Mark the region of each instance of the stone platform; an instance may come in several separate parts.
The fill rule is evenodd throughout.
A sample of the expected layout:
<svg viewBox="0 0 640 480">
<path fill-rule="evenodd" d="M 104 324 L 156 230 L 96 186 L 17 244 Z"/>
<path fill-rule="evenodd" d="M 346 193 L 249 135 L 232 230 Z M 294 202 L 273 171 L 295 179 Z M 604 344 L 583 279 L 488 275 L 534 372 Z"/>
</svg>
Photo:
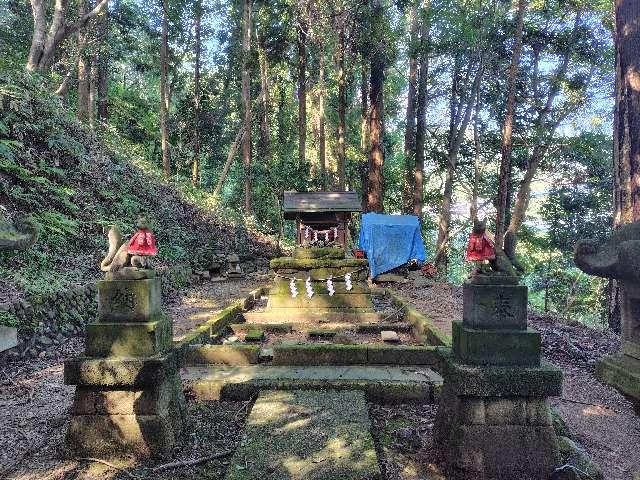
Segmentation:
<svg viewBox="0 0 640 480">
<path fill-rule="evenodd" d="M 181 370 L 182 379 L 189 384 L 191 389 L 198 399 L 205 401 L 222 399 L 237 400 L 249 400 L 258 392 L 264 390 L 324 390 L 328 389 L 343 390 L 362 390 L 370 400 L 385 403 L 392 403 L 410 401 L 433 402 L 437 396 L 443 381 L 441 376 L 431 369 L 423 366 L 307 366 L 303 367 L 250 365 L 248 366 L 210 366 L 188 367 Z"/>
<path fill-rule="evenodd" d="M 325 480 L 330 479 L 353 480 L 377 480 L 382 478 L 372 437 L 370 433 L 370 421 L 364 394 L 358 391 L 263 391 L 258 397 L 248 418 L 245 431 L 246 437 L 232 458 L 225 480 L 251 480 L 261 478 L 273 480 Z"/>
</svg>

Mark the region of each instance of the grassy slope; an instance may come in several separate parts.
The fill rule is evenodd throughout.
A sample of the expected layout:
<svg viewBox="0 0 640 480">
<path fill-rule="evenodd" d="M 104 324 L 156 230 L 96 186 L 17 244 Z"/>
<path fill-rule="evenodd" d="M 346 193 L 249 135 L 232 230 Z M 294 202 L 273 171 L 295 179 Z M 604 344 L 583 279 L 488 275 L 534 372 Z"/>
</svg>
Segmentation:
<svg viewBox="0 0 640 480">
<path fill-rule="evenodd" d="M 216 249 L 260 256 L 273 253 L 273 246 L 267 238 L 245 229 L 241 217 L 218 209 L 214 198 L 208 193 L 192 189 L 186 182 L 164 182 L 157 168 L 144 162 L 136 145 L 131 145 L 103 126 L 96 137 L 35 79 L 25 76 L 14 77 L 0 76 L 0 208 L 5 208 L 11 215 L 26 214 L 40 225 L 41 235 L 36 247 L 26 252 L 0 252 L 0 304 L 21 294 L 53 292 L 98 276 L 97 266 L 106 250 L 105 226 L 118 222 L 125 235 L 132 234 L 137 216 L 142 213 L 147 215 L 157 235 L 160 251 L 158 264 L 201 264 L 208 252 Z"/>
</svg>

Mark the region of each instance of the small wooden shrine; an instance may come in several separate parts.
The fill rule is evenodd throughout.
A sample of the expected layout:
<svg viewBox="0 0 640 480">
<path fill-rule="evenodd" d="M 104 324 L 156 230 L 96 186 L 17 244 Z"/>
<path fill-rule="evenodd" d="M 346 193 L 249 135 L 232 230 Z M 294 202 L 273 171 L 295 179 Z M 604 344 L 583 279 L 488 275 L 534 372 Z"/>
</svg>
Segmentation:
<svg viewBox="0 0 640 480">
<path fill-rule="evenodd" d="M 348 226 L 352 212 L 362 212 L 360 199 L 355 192 L 302 192 L 284 192 L 282 208 L 286 220 L 295 220 L 297 225 L 297 245 L 315 245 L 319 244 L 328 245 L 332 244 L 346 246 L 348 235 Z"/>
</svg>

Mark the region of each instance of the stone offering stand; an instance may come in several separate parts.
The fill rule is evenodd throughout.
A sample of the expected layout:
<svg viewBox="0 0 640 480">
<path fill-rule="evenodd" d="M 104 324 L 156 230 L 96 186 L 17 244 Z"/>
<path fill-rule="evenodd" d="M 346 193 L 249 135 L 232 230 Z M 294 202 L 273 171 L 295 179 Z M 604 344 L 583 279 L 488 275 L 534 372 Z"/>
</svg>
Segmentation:
<svg viewBox="0 0 640 480">
<path fill-rule="evenodd" d="M 144 273 L 148 278 L 136 280 L 106 280 L 98 282 L 98 320 L 86 327 L 85 356 L 65 361 L 65 384 L 76 386 L 70 426 L 67 432 L 66 441 L 70 453 L 83 456 L 111 456 L 125 453 L 145 457 L 162 457 L 170 451 L 182 429 L 184 410 L 184 399 L 180 382 L 176 353 L 173 349 L 171 321 L 161 312 L 161 284 L 151 271 Z"/>
</svg>

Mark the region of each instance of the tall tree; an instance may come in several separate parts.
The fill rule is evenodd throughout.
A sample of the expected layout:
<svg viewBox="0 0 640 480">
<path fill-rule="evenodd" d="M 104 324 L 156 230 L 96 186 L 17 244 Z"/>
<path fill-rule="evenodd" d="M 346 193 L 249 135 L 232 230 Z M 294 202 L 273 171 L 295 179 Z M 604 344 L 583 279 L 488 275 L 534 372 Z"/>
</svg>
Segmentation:
<svg viewBox="0 0 640 480">
<path fill-rule="evenodd" d="M 615 31 L 616 65 L 615 109 L 614 118 L 614 151 L 613 168 L 614 190 L 614 227 L 617 228 L 628 223 L 640 221 L 640 49 L 640 4 L 633 0 L 616 0 L 615 5 L 616 20 Z M 613 280 L 609 285 L 607 295 L 609 326 L 616 331 L 620 331 L 621 312 L 620 307 L 622 301 L 620 286 Z"/>
<path fill-rule="evenodd" d="M 439 271 L 446 273 L 448 268 L 448 251 L 450 235 L 451 210 L 453 198 L 454 177 L 457 165 L 458 155 L 468 127 L 470 122 L 474 104 L 479 93 L 484 68 L 482 55 L 480 52 L 472 86 L 465 94 L 462 83 L 467 84 L 475 62 L 469 62 L 464 80 L 462 79 L 460 53 L 456 59 L 453 72 L 450 105 L 450 122 L 448 138 L 447 158 L 443 197 L 439 216 L 435 263 Z"/>
<path fill-rule="evenodd" d="M 409 11 L 409 27 L 408 58 L 409 62 L 408 73 L 408 86 L 406 116 L 405 134 L 404 139 L 404 157 L 405 163 L 404 170 L 403 195 L 402 208 L 405 214 L 413 210 L 412 197 L 415 167 L 416 139 L 416 108 L 417 92 L 418 70 L 418 56 L 419 52 L 418 43 L 418 0 L 412 0 Z"/>
<path fill-rule="evenodd" d="M 430 0 L 427 0 L 421 12 L 421 16 L 419 30 L 419 42 L 418 81 L 416 113 L 415 159 L 413 185 L 413 214 L 417 216 L 422 220 L 423 216 L 424 180 L 425 154 L 426 124 L 426 108 L 428 99 L 429 69 L 429 25 L 428 21 L 430 4 Z"/>
<path fill-rule="evenodd" d="M 109 9 L 107 5 L 102 12 L 96 19 L 96 29 L 98 41 L 97 66 L 97 87 L 96 109 L 97 117 L 101 122 L 106 122 L 108 118 L 108 85 L 109 53 L 108 49 L 109 41 Z"/>
<path fill-rule="evenodd" d="M 200 184 L 201 170 L 200 152 L 201 148 L 201 90 L 200 81 L 201 74 L 200 70 L 201 66 L 202 31 L 201 27 L 202 15 L 202 5 L 201 0 L 197 0 L 194 6 L 194 22 L 195 44 L 194 79 L 194 90 L 193 94 L 194 110 L 193 152 L 193 156 L 191 182 L 194 187 Z"/>
<path fill-rule="evenodd" d="M 252 16 L 252 0 L 244 0 L 243 5 L 242 38 L 242 71 L 241 88 L 244 117 L 244 134 L 242 142 L 242 152 L 244 175 L 244 211 L 247 216 L 252 215 L 252 185 L 251 162 L 251 125 L 252 121 L 250 88 L 251 74 L 250 70 L 251 50 Z"/>
<path fill-rule="evenodd" d="M 54 11 L 49 27 L 47 29 L 47 7 L 49 2 L 42 0 L 30 0 L 34 25 L 28 59 L 25 67 L 27 71 L 43 73 L 52 65 L 57 48 L 67 39 L 76 33 L 87 24 L 87 22 L 107 8 L 109 0 L 102 0 L 90 11 L 86 12 L 83 16 L 78 18 L 75 22 L 69 23 L 66 18 L 68 6 L 68 0 L 55 0 Z"/>
<path fill-rule="evenodd" d="M 512 138 L 515 111 L 516 81 L 518 73 L 518 68 L 522 47 L 524 20 L 528 0 L 519 0 L 516 16 L 516 27 L 513 50 L 507 80 L 507 96 L 505 116 L 502 131 L 501 158 L 499 174 L 498 187 L 495 240 L 497 245 L 502 246 L 507 212 L 510 208 L 508 201 L 510 191 Z"/>
<path fill-rule="evenodd" d="M 384 192 L 384 148 L 383 144 L 384 124 L 384 99 L 385 59 L 385 46 L 384 25 L 385 17 L 383 0 L 371 0 L 371 15 L 373 50 L 371 54 L 370 87 L 369 97 L 370 101 L 369 130 L 370 151 L 369 156 L 368 187 L 367 203 L 366 212 L 384 212 L 383 202 Z"/>
<path fill-rule="evenodd" d="M 318 101 L 318 153 L 319 155 L 321 187 L 324 191 L 327 187 L 327 179 L 326 168 L 327 164 L 326 145 L 326 122 L 325 101 L 326 95 L 325 72 L 325 51 L 324 42 L 321 38 L 319 41 L 319 78 Z"/>
<path fill-rule="evenodd" d="M 337 55 L 338 85 L 338 116 L 337 139 L 338 148 L 337 157 L 338 190 L 343 191 L 345 188 L 346 141 L 346 79 L 345 60 L 346 54 L 345 31 L 346 27 L 345 22 L 345 13 L 343 9 L 339 14 Z"/>
<path fill-rule="evenodd" d="M 369 128 L 369 106 L 368 102 L 369 90 L 369 81 L 370 75 L 368 63 L 364 54 L 361 57 L 361 73 L 360 86 L 361 108 L 361 148 L 364 159 L 360 164 L 360 173 L 362 193 L 362 209 L 366 211 L 368 200 L 368 192 L 369 152 L 370 147 Z"/>
<path fill-rule="evenodd" d="M 84 27 L 78 29 L 77 40 L 77 48 L 78 52 L 77 61 L 78 82 L 77 103 L 77 116 L 81 121 L 90 122 L 92 115 L 91 111 L 90 92 L 90 75 L 91 63 L 87 45 L 89 37 L 89 21 L 82 26 Z M 78 5 L 78 18 L 81 19 L 86 16 L 89 6 L 88 0 L 79 0 Z"/>
<path fill-rule="evenodd" d="M 163 172 L 164 176 L 168 179 L 171 174 L 171 162 L 167 123 L 170 101 L 169 96 L 168 73 L 168 39 L 169 33 L 168 28 L 168 21 L 169 11 L 168 0 L 161 0 L 162 15 L 161 36 L 160 61 L 160 128 Z"/>
<path fill-rule="evenodd" d="M 306 158 L 306 141 L 307 125 L 306 96 L 307 54 L 306 49 L 308 24 L 307 25 L 305 12 L 300 12 L 301 17 L 298 24 L 297 39 L 298 65 L 298 161 L 300 166 L 304 165 Z"/>
</svg>

